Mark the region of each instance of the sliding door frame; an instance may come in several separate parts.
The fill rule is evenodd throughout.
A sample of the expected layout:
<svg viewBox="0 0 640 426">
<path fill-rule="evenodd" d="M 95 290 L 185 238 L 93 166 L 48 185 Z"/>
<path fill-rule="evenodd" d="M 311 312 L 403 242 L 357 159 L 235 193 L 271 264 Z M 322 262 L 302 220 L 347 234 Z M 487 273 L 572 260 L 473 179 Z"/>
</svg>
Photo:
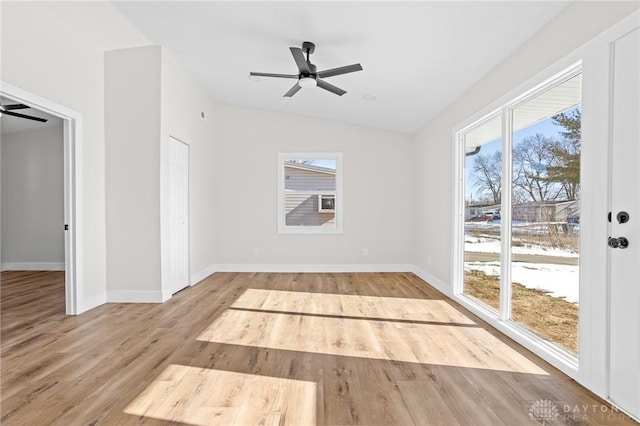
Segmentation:
<svg viewBox="0 0 640 426">
<path fill-rule="evenodd" d="M 550 89 L 582 73 L 582 61 L 574 57 L 565 60 L 516 89 L 496 103 L 488 112 L 477 114 L 468 125 L 464 123 L 453 129 L 454 151 L 454 171 L 455 175 L 453 208 L 455 213 L 452 272 L 452 290 L 454 299 L 504 333 L 546 360 L 573 378 L 578 376 L 578 359 L 580 352 L 575 356 L 557 345 L 545 340 L 526 327 L 511 320 L 512 294 L 511 272 L 512 218 L 512 192 L 513 110 Z M 500 115 L 502 119 L 502 178 L 500 238 L 501 242 L 500 265 L 500 305 L 497 313 L 480 301 L 464 295 L 464 256 L 465 164 L 465 154 L 464 135 L 476 127 Z M 578 315 L 582 316 L 582 307 Z"/>
</svg>

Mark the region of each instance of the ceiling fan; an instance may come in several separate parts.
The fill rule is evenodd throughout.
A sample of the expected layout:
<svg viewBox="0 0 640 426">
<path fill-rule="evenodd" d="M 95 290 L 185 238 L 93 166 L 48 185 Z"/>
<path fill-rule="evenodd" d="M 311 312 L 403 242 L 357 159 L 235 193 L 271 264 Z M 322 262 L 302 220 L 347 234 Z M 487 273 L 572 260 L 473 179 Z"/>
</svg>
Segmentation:
<svg viewBox="0 0 640 426">
<path fill-rule="evenodd" d="M 15 112 L 12 111 L 16 110 L 27 109 L 32 107 L 22 104 L 12 104 L 8 105 L 0 105 L 0 115 L 6 115 L 26 119 L 42 122 L 47 122 L 48 120 L 43 118 L 31 116 Z"/>
<path fill-rule="evenodd" d="M 334 76 L 364 70 L 359 63 L 351 65 L 321 71 L 317 71 L 317 67 L 310 62 L 309 55 L 313 53 L 315 49 L 315 43 L 304 41 L 301 48 L 295 47 L 289 47 L 298 68 L 299 74 L 276 74 L 270 73 L 250 72 L 250 76 L 270 77 L 296 79 L 298 80 L 294 86 L 283 96 L 286 97 L 291 97 L 303 87 L 312 87 L 317 86 L 335 94 L 341 96 L 347 92 L 323 80 L 325 78 Z"/>
</svg>

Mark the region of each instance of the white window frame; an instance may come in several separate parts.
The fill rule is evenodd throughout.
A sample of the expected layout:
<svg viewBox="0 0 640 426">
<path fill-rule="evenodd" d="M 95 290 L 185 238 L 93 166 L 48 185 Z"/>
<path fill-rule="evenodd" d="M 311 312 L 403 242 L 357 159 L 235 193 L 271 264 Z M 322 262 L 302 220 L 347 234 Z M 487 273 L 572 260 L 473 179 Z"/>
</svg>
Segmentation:
<svg viewBox="0 0 640 426">
<path fill-rule="evenodd" d="M 510 283 L 511 249 L 511 161 L 503 161 L 503 188 L 510 189 L 503 191 L 501 203 L 501 273 L 500 308 L 497 313 L 482 303 L 463 294 L 464 240 L 464 188 L 465 182 L 464 161 L 466 149 L 464 145 L 464 134 L 498 115 L 502 115 L 502 152 L 512 152 L 512 114 L 514 109 L 543 92 L 583 72 L 582 59 L 578 60 L 574 57 L 562 61 L 516 89 L 476 115 L 453 129 L 454 155 L 454 223 L 452 251 L 452 298 L 502 332 L 575 379 L 578 375 L 580 348 L 577 357 L 556 345 L 546 341 L 524 326 L 511 321 L 511 287 Z M 583 321 L 579 319 L 579 336 L 583 334 Z M 580 286 L 582 294 L 584 274 L 580 271 Z M 584 315 L 582 306 L 579 315 Z M 581 253 L 583 244 L 581 237 Z"/>
<path fill-rule="evenodd" d="M 332 194 L 322 194 L 318 195 L 318 212 L 321 213 L 335 213 L 335 193 L 330 193 Z M 326 198 L 330 198 L 334 200 L 334 208 L 326 208 L 326 209 L 322 207 L 322 200 Z"/>
<path fill-rule="evenodd" d="M 310 153 L 278 153 L 278 175 L 277 192 L 277 213 L 278 233 L 283 234 L 343 234 L 343 157 L 342 153 L 333 152 L 325 153 L 312 152 Z M 319 197 L 329 195 L 335 195 L 335 210 L 331 212 L 335 213 L 335 227 L 307 226 L 292 226 L 286 224 L 285 201 L 285 162 L 293 160 L 336 160 L 336 187 L 335 194 L 324 191 L 316 193 Z M 326 210 L 324 212 L 330 212 Z"/>
</svg>

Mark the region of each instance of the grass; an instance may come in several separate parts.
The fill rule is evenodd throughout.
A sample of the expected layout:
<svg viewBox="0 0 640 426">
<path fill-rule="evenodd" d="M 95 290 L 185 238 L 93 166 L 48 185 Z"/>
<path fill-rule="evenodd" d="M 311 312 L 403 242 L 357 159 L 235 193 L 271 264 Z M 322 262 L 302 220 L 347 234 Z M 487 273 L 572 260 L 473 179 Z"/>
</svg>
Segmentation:
<svg viewBox="0 0 640 426">
<path fill-rule="evenodd" d="M 578 332 L 578 305 L 568 302 L 562 298 L 553 297 L 545 292 L 534 289 L 529 289 L 518 283 L 513 283 L 512 290 L 512 320 L 525 326 L 542 337 L 565 348 L 573 354 L 577 354 Z M 464 293 L 482 301 L 497 310 L 499 306 L 499 277 L 488 275 L 481 271 L 474 270 L 465 272 Z"/>
</svg>

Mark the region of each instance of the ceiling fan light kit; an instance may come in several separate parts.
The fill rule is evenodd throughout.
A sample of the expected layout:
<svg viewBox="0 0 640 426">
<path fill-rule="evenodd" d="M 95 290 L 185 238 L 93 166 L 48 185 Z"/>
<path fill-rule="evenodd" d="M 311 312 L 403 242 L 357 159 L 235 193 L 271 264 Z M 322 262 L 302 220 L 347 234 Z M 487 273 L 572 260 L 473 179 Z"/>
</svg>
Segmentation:
<svg viewBox="0 0 640 426">
<path fill-rule="evenodd" d="M 313 87 L 317 86 L 317 83 L 315 79 L 311 77 L 301 77 L 298 82 L 299 85 L 303 88 Z"/>
<path fill-rule="evenodd" d="M 308 88 L 316 86 L 340 96 L 344 95 L 347 92 L 323 80 L 326 78 L 358 71 L 363 69 L 359 63 L 321 71 L 317 71 L 317 67 L 311 63 L 309 56 L 315 51 L 315 43 L 304 41 L 301 48 L 295 47 L 290 47 L 290 50 L 298 69 L 298 74 L 279 74 L 255 72 L 250 72 L 250 76 L 298 79 L 298 81 L 288 92 L 284 94 L 284 97 L 291 97 L 303 87 Z"/>
</svg>

